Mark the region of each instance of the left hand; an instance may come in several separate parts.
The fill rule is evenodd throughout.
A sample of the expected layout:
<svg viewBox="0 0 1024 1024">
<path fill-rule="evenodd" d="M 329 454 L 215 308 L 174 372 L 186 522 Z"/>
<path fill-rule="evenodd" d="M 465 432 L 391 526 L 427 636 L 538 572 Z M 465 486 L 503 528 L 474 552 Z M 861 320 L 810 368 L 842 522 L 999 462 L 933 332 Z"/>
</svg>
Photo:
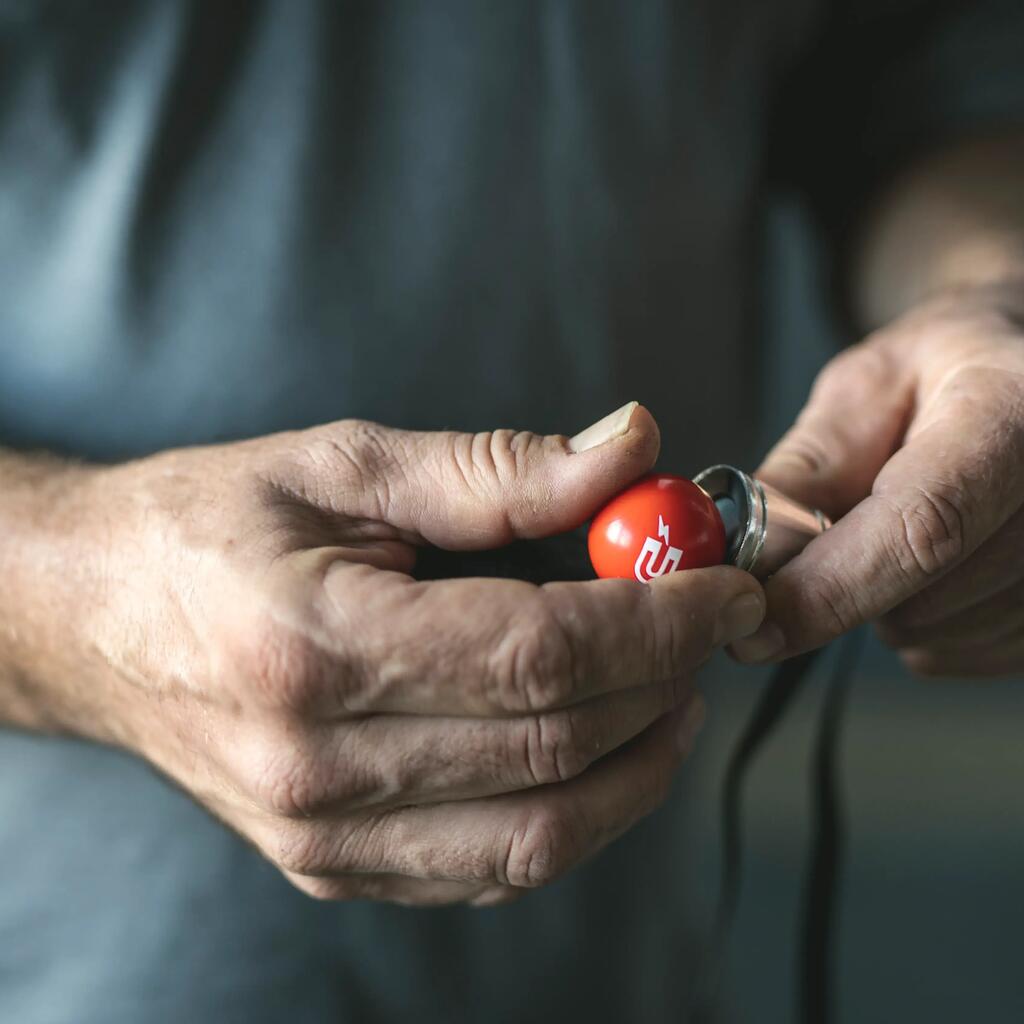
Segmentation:
<svg viewBox="0 0 1024 1024">
<path fill-rule="evenodd" d="M 832 360 L 821 373 L 799 418 L 755 474 L 788 494 L 841 520 L 771 579 L 767 586 L 769 614 L 759 632 L 734 644 L 734 654 L 743 661 L 774 661 L 821 645 L 865 621 L 876 620 L 882 637 L 911 669 L 924 675 L 973 676 L 1024 673 L 1024 277 L 1005 283 L 952 290 L 933 298 Z"/>
</svg>

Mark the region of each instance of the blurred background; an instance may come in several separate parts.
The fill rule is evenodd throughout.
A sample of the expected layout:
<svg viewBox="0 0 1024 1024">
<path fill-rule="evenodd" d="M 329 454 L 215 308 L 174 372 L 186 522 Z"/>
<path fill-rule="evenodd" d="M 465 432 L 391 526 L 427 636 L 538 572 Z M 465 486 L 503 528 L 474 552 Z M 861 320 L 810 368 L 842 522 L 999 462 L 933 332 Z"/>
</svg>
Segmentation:
<svg viewBox="0 0 1024 1024">
<path fill-rule="evenodd" d="M 286 887 L 271 867 L 142 765 L 105 749 L 62 747 L 84 785 L 72 786 L 48 741 L 12 735 L 6 741 L 7 775 L 0 771 L 0 820 L 30 823 L 0 848 L 0 867 L 19 880 L 29 864 L 47 887 L 11 886 L 11 914 L 0 925 L 0 992 L 9 998 L 1 1021 L 38 1020 L 9 1007 L 39 1004 L 23 979 L 45 978 L 55 1006 L 102 1005 L 112 1020 L 133 1020 L 133 1004 L 100 990 L 109 977 L 110 949 L 139 952 L 138 987 L 153 1004 L 149 1021 L 177 1021 L 181 995 L 193 985 L 212 1019 L 225 1020 L 239 980 L 197 949 L 195 921 L 202 918 L 202 940 L 240 963 L 267 1019 L 296 1019 L 289 993 L 308 989 L 308 1018 L 335 1004 L 331 985 L 360 992 L 361 973 L 401 1011 L 403 992 L 431 991 L 456 1003 L 478 947 L 507 942 L 480 983 L 492 995 L 516 971 L 515 922 L 533 923 L 531 904 L 479 915 L 447 944 L 437 939 L 426 916 L 392 908 L 318 905 Z M 915 681 L 878 645 L 870 642 L 851 692 L 840 748 L 847 836 L 837 937 L 841 1021 L 1024 1022 L 1024 981 L 1015 928 L 1024 910 L 1024 815 L 1019 794 L 1024 774 L 1024 682 Z M 197 299 L 186 272 L 163 293 L 142 270 L 137 283 L 164 335 L 132 320 L 114 359 L 81 339 L 107 340 L 108 291 L 116 297 L 120 278 L 102 276 L 119 251 L 94 256 L 102 206 L 85 187 L 77 226 L 90 256 L 47 265 L 58 285 L 88 269 L 85 304 L 57 309 L 59 325 L 71 342 L 66 353 L 9 342 L 11 366 L 29 368 L 0 381 L 0 406 L 26 428 L 25 441 L 43 446 L 54 406 L 73 423 L 83 450 L 117 456 L 121 448 L 245 434 L 253 423 L 289 426 L 298 415 L 279 395 L 301 395 L 301 416 L 310 422 L 331 418 L 340 407 L 335 384 L 349 373 L 348 354 L 339 348 L 332 372 L 302 354 L 319 348 L 314 310 L 342 308 L 333 263 L 320 278 L 297 262 L 308 291 L 253 292 L 245 260 L 273 281 L 273 261 L 295 238 L 276 175 L 290 169 L 276 135 L 241 116 L 250 161 L 264 170 L 252 199 L 261 217 L 240 219 L 230 232 L 186 206 L 197 232 L 174 251 L 184 268 L 198 251 L 216 284 Z M 728 994 L 736 1024 L 769 1024 L 794 1020 L 796 950 L 808 839 L 811 756 L 827 666 L 822 666 L 757 761 L 746 795 L 745 882 L 730 950 Z M 823 255 L 795 197 L 779 197 L 770 215 L 763 287 L 770 357 L 764 360 L 762 450 L 793 420 L 817 371 L 840 345 L 825 298 Z M 710 717 L 692 766 L 681 774 L 679 799 L 695 816 L 685 823 L 697 879 L 692 917 L 620 940 L 641 949 L 669 933 L 682 972 L 695 970 L 690 939 L 713 919 L 720 869 L 719 798 L 725 764 L 769 673 L 732 665 L 725 657 L 708 690 Z M 554 912 L 544 938 L 567 956 L 588 927 L 597 935 L 641 882 L 658 898 L 680 878 L 638 878 L 646 843 L 665 845 L 651 821 L 599 861 L 613 869 L 605 913 L 576 876 L 559 883 L 570 899 L 579 887 L 582 911 L 562 933 Z M 471 328 L 462 347 L 425 351 L 401 387 L 351 396 L 345 410 L 390 421 L 392 408 L 415 408 L 458 357 L 481 373 L 453 420 L 466 425 L 483 392 L 507 368 L 479 359 Z M 117 184 L 151 97 L 126 89 L 127 128 L 95 166 L 99 198 L 118 208 Z M 523 392 L 548 410 L 536 428 L 564 429 L 563 390 L 540 331 Z M 265 52 L 282 125 L 303 128 L 283 100 L 306 97 L 308 64 L 278 60 L 273 47 Z M 21 219 L 26 240 L 47 242 L 24 201 L 0 196 L 8 245 Z M 395 350 L 367 343 L 352 359 L 369 376 L 388 381 Z M 710 182 L 742 166 L 709 130 Z M 421 309 L 411 301 L 384 321 L 397 337 L 414 337 Z M 333 164 L 315 164 L 301 186 L 334 195 Z M 357 208 L 357 225 L 373 233 L 391 201 Z M 289 321 L 288 344 L 297 355 L 283 371 L 273 313 Z M 406 932 L 420 955 L 404 965 L 384 940 Z M 244 403 L 229 401 L 236 363 L 249 370 Z M 17 259 L 0 263 L 9 296 L 20 295 Z M 45 197 L 48 180 L 14 174 L 27 196 Z M 29 16 L 32 0 L 0 0 L 0 12 Z M 184 397 L 164 408 L 159 401 L 168 380 L 178 380 Z M 519 422 L 513 391 L 492 421 Z M 231 304 L 234 335 L 208 342 Z M 140 67 L 160 58 L 165 36 L 157 31 Z M 428 245 L 417 288 L 440 263 Z M 201 97 L 204 85 L 193 64 L 182 80 Z M 13 167 L 30 149 L 20 142 L 6 148 Z M 363 963 L 375 936 L 389 955 Z M 591 262 L 570 280 L 592 287 Z M 295 954 L 304 941 L 319 952 L 310 963 Z M 108 914 L 112 892 L 130 912 Z M 437 181 L 458 181 L 439 160 Z M 4 439 L 23 440 L 0 416 Z M 211 36 L 212 65 L 220 64 L 220 42 Z M 66 947 L 47 941 L 67 925 Z M 474 315 L 490 315 L 483 289 Z M 72 75 L 68 95 L 79 100 L 81 83 Z M 729 139 L 746 144 L 748 132 L 736 127 Z M 570 331 L 590 342 L 591 324 Z M 460 926 L 474 911 L 450 911 Z M 357 54 L 362 37 L 342 35 Z M 596 977 L 603 964 L 591 960 L 584 969 Z M 729 301 L 735 294 L 710 274 Z M 603 394 L 591 381 L 580 393 Z"/>
<path fill-rule="evenodd" d="M 841 756 L 847 837 L 838 922 L 839 1006 L 842 1021 L 983 1022 L 1001 1024 L 1024 1021 L 1024 984 L 1020 931 L 1024 916 L 1024 688 L 1021 681 L 920 681 L 870 637 L 844 716 Z M 812 750 L 828 666 L 822 664 L 758 759 L 747 788 L 744 886 L 731 946 L 729 986 L 732 1013 L 738 1021 L 765 1024 L 794 1020 L 796 949 L 808 838 Z M 764 445 L 792 423 L 815 373 L 840 343 L 822 299 L 821 254 L 797 202 L 782 198 L 772 212 L 768 244 L 767 305 L 772 356 L 767 365 Z M 719 873 L 719 784 L 727 758 L 769 673 L 722 669 L 709 690 L 709 717 L 695 766 L 700 917 L 712 917 Z"/>
</svg>

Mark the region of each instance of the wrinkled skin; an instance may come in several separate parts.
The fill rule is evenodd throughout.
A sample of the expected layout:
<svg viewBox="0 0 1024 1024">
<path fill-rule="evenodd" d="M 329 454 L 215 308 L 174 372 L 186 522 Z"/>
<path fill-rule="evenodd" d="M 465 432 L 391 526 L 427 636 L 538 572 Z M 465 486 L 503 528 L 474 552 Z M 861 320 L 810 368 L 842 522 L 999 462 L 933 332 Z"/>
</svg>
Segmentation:
<svg viewBox="0 0 1024 1024">
<path fill-rule="evenodd" d="M 13 713 L 24 725 L 68 731 L 125 746 L 149 760 L 255 845 L 303 891 L 322 898 L 366 897 L 411 903 L 500 902 L 552 880 L 622 832 L 661 801 L 704 713 L 691 676 L 713 649 L 755 629 L 763 617 L 764 593 L 749 575 L 724 567 L 679 574 L 645 586 L 625 579 L 536 585 L 496 578 L 418 581 L 410 575 L 419 544 L 481 549 L 572 528 L 655 461 L 658 429 L 644 408 L 629 410 L 617 435 L 578 451 L 568 439 L 502 431 L 488 434 L 412 433 L 351 421 L 224 446 L 173 451 L 117 467 L 59 469 L 24 486 L 19 531 L 5 568 L 20 609 L 8 608 L 1 660 L 25 701 Z"/>
<path fill-rule="evenodd" d="M 769 455 L 757 475 L 841 520 L 773 578 L 767 588 L 770 610 L 761 631 L 735 645 L 735 653 L 745 661 L 775 660 L 822 644 L 865 621 L 876 621 L 881 635 L 913 671 L 930 676 L 990 676 L 1024 673 L 1024 276 L 1002 282 L 946 290 L 837 357 L 822 372 L 797 422 Z"/>
</svg>

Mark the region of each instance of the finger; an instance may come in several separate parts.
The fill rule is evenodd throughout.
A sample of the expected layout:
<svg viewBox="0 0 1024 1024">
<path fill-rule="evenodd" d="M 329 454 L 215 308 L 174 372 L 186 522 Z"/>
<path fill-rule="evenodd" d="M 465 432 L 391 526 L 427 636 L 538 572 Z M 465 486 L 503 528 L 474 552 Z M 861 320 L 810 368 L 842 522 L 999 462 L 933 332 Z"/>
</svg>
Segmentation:
<svg viewBox="0 0 1024 1024">
<path fill-rule="evenodd" d="M 689 750 L 703 715 L 703 702 L 697 697 L 684 708 L 664 717 L 641 736 L 573 781 L 486 799 L 400 809 L 353 825 L 320 821 L 300 826 L 302 861 L 288 866 L 304 876 L 387 872 L 417 878 L 528 888 L 548 883 L 611 841 L 659 804 L 667 793 L 675 767 Z"/>
<path fill-rule="evenodd" d="M 878 622 L 878 631 L 885 644 L 898 650 L 917 648 L 926 648 L 937 654 L 953 654 L 966 653 L 980 647 L 994 648 L 1013 641 L 1019 635 L 1024 635 L 1024 582 L 1019 580 L 1008 588 L 942 620 L 923 624 L 908 624 L 900 620 L 899 608 Z"/>
<path fill-rule="evenodd" d="M 977 647 L 956 652 L 941 651 L 930 648 L 909 648 L 900 651 L 900 657 L 909 670 L 919 675 L 932 678 L 975 678 L 1024 677 L 1024 637 L 1019 636 L 1010 641 L 997 647 Z"/>
<path fill-rule="evenodd" d="M 592 515 L 606 500 L 653 466 L 660 445 L 657 426 L 647 410 L 633 401 L 572 438 L 510 430 L 476 433 L 402 431 L 359 421 L 344 421 L 316 429 L 302 441 L 308 450 L 292 488 L 314 496 L 340 514 L 387 523 L 402 533 L 444 548 L 465 550 L 498 547 L 517 539 L 537 538 L 573 529 Z"/>
<path fill-rule="evenodd" d="M 830 362 L 818 376 L 807 403 L 793 426 L 771 450 L 755 475 L 789 496 L 837 519 L 870 494 L 877 473 L 897 448 L 913 406 L 913 383 L 897 350 L 881 336 L 848 349 Z"/>
<path fill-rule="evenodd" d="M 327 649 L 328 661 L 347 663 L 347 672 L 325 671 L 307 695 L 321 715 L 381 712 L 438 715 L 518 715 L 562 708 L 604 693 L 687 676 L 708 658 L 715 647 L 755 630 L 764 613 L 763 590 L 750 575 L 726 566 L 669 574 L 648 584 L 616 579 L 538 586 L 514 580 L 464 579 L 419 582 L 402 575 L 337 563 L 323 581 L 328 604 L 318 642 Z"/>
<path fill-rule="evenodd" d="M 523 893 L 507 885 L 415 879 L 405 875 L 383 872 L 357 872 L 350 874 L 311 873 L 305 870 L 305 860 L 311 847 L 308 829 L 290 831 L 282 827 L 279 819 L 262 813 L 254 819 L 250 808 L 242 807 L 236 802 L 208 794 L 204 802 L 208 810 L 225 825 L 235 830 L 273 863 L 294 886 L 313 898 L 334 901 L 368 900 L 426 907 L 463 903 L 478 907 L 496 906 L 515 901 Z M 335 826 L 330 826 L 333 833 L 339 832 Z"/>
<path fill-rule="evenodd" d="M 1024 431 L 1017 424 L 1020 382 L 998 371 L 972 370 L 955 375 L 921 414 L 913 435 L 885 466 L 874 483 L 873 494 L 782 569 L 766 586 L 770 606 L 766 624 L 753 636 L 734 645 L 737 656 L 745 662 L 776 659 L 819 646 L 863 622 L 877 618 L 936 581 L 968 557 L 1024 504 L 1024 475 L 1018 471 L 1024 456 Z"/>
<path fill-rule="evenodd" d="M 688 678 L 631 689 L 555 711 L 507 719 L 444 718 L 376 715 L 353 721 L 321 725 L 294 735 L 250 735 L 245 742 L 228 743 L 226 768 L 242 794 L 250 789 L 248 780 L 259 778 L 267 812 L 299 819 L 366 808 L 378 811 L 393 806 L 479 798 L 568 780 L 581 774 L 595 761 L 634 737 L 657 719 L 690 698 L 693 686 Z"/>
<path fill-rule="evenodd" d="M 309 876 L 285 870 L 284 875 L 294 886 L 315 899 L 337 901 L 367 900 L 377 902 L 389 902 L 405 906 L 432 907 L 464 903 L 480 906 L 492 906 L 514 901 L 521 893 L 509 886 L 472 884 L 443 881 L 428 881 L 387 874 L 355 875 L 340 877 Z"/>
<path fill-rule="evenodd" d="M 939 628 L 959 614 L 1005 592 L 1024 576 L 1024 510 L 1019 510 L 1008 523 L 980 546 L 978 550 L 961 564 L 935 582 L 893 609 L 884 619 L 885 626 L 897 630 L 913 630 L 923 626 Z"/>
</svg>

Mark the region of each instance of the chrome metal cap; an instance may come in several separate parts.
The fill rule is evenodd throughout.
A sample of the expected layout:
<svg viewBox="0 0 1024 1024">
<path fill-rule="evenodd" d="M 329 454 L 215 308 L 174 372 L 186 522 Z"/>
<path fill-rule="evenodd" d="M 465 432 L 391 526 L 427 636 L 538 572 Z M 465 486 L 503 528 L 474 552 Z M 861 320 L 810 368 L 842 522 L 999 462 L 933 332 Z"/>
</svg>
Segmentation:
<svg viewBox="0 0 1024 1024">
<path fill-rule="evenodd" d="M 796 555 L 815 537 L 831 526 L 830 520 L 820 511 L 808 508 L 784 495 L 769 485 L 730 465 L 715 465 L 700 472 L 693 479 L 722 510 L 723 503 L 731 503 L 735 511 L 723 520 L 735 518 L 736 527 L 727 534 L 726 561 L 761 579 L 770 576 Z"/>
</svg>

